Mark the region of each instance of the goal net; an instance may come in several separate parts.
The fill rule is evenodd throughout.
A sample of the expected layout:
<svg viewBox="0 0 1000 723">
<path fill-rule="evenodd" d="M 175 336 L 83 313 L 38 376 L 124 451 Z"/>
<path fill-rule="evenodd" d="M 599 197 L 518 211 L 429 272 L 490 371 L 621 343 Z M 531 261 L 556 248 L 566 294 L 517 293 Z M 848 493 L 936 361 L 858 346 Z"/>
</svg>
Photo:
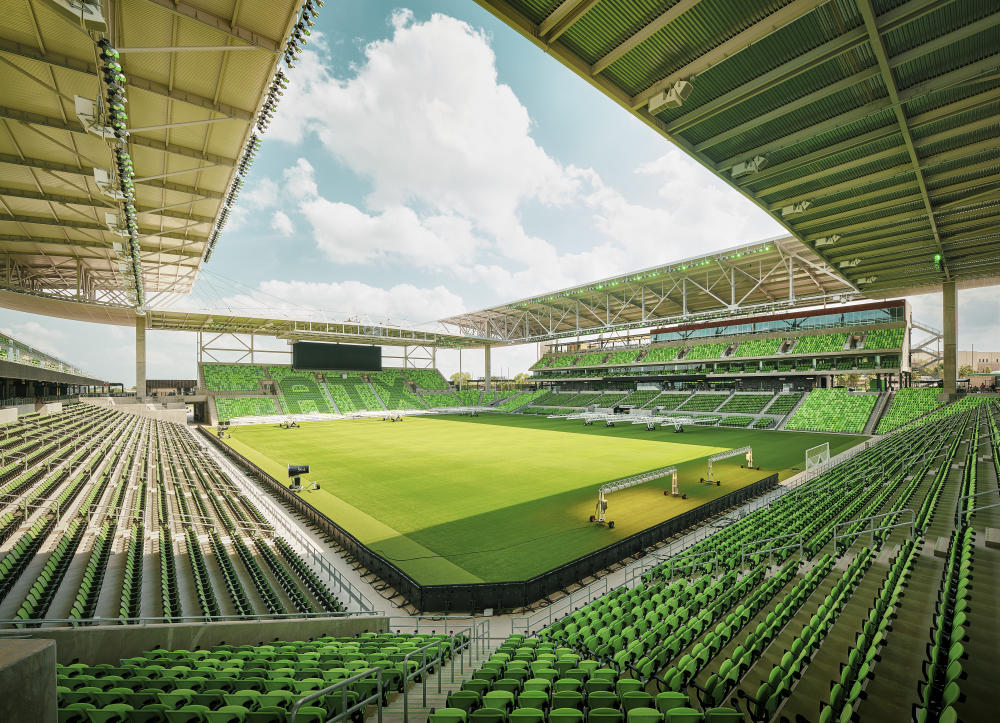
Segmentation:
<svg viewBox="0 0 1000 723">
<path fill-rule="evenodd" d="M 805 453 L 805 469 L 807 470 L 818 465 L 828 462 L 830 458 L 829 442 L 807 449 Z"/>
</svg>

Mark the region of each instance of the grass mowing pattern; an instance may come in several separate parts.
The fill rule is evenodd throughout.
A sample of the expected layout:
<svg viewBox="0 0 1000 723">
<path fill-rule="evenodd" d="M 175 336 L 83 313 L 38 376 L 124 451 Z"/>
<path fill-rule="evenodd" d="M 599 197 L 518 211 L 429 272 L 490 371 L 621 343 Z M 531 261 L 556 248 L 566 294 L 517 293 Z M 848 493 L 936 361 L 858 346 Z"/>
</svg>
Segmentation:
<svg viewBox="0 0 1000 723">
<path fill-rule="evenodd" d="M 228 443 L 280 480 L 287 478 L 287 463 L 312 465 L 308 481 L 320 482 L 321 490 L 301 493 L 306 500 L 424 584 L 435 584 L 525 579 L 632 534 L 774 472 L 784 479 L 802 468 L 805 449 L 829 439 L 832 455 L 860 442 L 862 438 L 731 429 L 690 428 L 681 435 L 662 429 L 647 433 L 644 426 L 585 427 L 581 422 L 521 415 L 488 414 L 476 418 L 450 415 L 410 418 L 400 423 L 366 420 L 304 423 L 300 429 L 285 430 L 269 425 L 234 427 Z M 669 483 L 655 481 L 611 495 L 608 510 L 617 527 L 612 530 L 587 523 L 594 510 L 597 488 L 605 481 L 677 463 L 686 500 L 662 495 Z M 705 474 L 707 455 L 751 443 L 761 471 L 740 470 L 738 457 L 716 464 L 723 486 L 711 488 L 696 481 Z"/>
</svg>

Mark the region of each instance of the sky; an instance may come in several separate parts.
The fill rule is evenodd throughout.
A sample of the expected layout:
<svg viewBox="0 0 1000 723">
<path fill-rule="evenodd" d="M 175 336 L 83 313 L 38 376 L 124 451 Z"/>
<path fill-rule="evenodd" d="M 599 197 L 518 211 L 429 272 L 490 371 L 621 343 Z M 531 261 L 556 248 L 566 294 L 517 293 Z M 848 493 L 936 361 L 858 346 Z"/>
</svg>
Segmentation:
<svg viewBox="0 0 1000 723">
<path fill-rule="evenodd" d="M 203 267 L 193 295 L 171 308 L 228 310 L 245 315 L 298 314 L 337 320 L 356 318 L 399 325 L 425 324 L 445 316 L 786 233 L 766 214 L 582 80 L 477 5 L 466 0 L 432 0 L 403 4 L 373 0 L 342 0 L 324 5 L 303 57 L 289 73 L 290 83 L 211 261 Z M 81 323 L 0 310 L 0 330 L 108 380 L 134 384 L 133 329 Z M 147 378 L 195 378 L 197 358 L 195 334 L 150 331 L 147 335 Z M 1000 294 L 989 288 L 959 293 L 960 348 L 991 346 L 1000 329 Z M 527 369 L 537 356 L 536 346 L 494 349 L 492 373 L 512 375 Z M 914 297 L 914 316 L 940 327 L 940 297 Z M 465 352 L 461 366 L 475 375 L 483 374 L 482 352 Z M 440 352 L 437 365 L 447 376 L 458 368 L 457 352 Z"/>
</svg>

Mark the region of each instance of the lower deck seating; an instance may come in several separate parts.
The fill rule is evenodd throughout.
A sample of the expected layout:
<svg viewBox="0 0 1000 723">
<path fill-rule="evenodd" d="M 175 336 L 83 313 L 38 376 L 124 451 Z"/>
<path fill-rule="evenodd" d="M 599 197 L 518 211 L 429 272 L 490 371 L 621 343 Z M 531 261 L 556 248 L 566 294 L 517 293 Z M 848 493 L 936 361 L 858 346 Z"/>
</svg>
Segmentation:
<svg viewBox="0 0 1000 723">
<path fill-rule="evenodd" d="M 359 372 L 339 372 L 329 371 L 323 373 L 324 383 L 330 395 L 342 414 L 346 414 L 359 411 L 380 411 L 385 409 L 372 390 L 367 381 L 361 378 Z"/>
<path fill-rule="evenodd" d="M 886 434 L 935 409 L 940 405 L 938 398 L 939 393 L 938 389 L 904 388 L 896 392 L 890 405 L 881 418 L 876 430 L 877 434 Z"/>
<path fill-rule="evenodd" d="M 215 397 L 214 401 L 216 406 L 218 422 L 225 422 L 238 417 L 275 415 L 280 414 L 275 398 L 271 397 Z"/>
<path fill-rule="evenodd" d="M 271 366 L 268 371 L 276 386 L 279 400 L 284 412 L 289 414 L 332 413 L 330 405 L 312 372 L 295 370 L 289 367 Z"/>
<path fill-rule="evenodd" d="M 840 387 L 832 389 L 813 389 L 807 398 L 786 423 L 785 428 L 791 430 L 824 431 L 850 433 L 861 433 L 865 427 L 878 399 L 878 395 L 850 393 Z"/>
<path fill-rule="evenodd" d="M 305 697 L 369 669 L 372 674 L 346 685 L 346 695 L 338 691 L 322 696 L 299 708 L 296 721 L 319 723 L 356 706 L 361 706 L 352 719 L 361 720 L 366 706 L 376 705 L 378 692 L 376 668 L 380 670 L 388 690 L 399 691 L 412 683 L 418 663 L 404 656 L 431 642 L 441 641 L 443 660 L 451 658 L 453 640 L 447 635 L 409 635 L 389 633 L 364 633 L 352 638 L 322 637 L 309 641 L 277 641 L 262 645 L 219 645 L 206 650 L 153 649 L 111 665 L 89 666 L 83 663 L 57 666 L 58 700 L 61 721 L 167 721 L 267 723 L 280 723 L 288 719 L 295 704 Z"/>
<path fill-rule="evenodd" d="M 424 409 L 428 408 L 417 395 L 408 388 L 405 380 L 400 370 L 396 369 L 384 369 L 383 371 L 372 373 L 370 379 L 376 391 L 388 410 Z"/>
</svg>

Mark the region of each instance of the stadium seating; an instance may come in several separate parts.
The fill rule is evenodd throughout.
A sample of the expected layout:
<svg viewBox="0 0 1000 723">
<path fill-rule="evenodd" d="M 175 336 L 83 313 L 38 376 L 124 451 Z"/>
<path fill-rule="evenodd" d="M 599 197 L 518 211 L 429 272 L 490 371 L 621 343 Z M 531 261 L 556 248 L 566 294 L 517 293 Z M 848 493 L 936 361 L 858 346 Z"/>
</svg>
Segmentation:
<svg viewBox="0 0 1000 723">
<path fill-rule="evenodd" d="M 736 393 L 717 411 L 725 413 L 733 413 L 756 414 L 762 412 L 767 405 L 773 400 L 773 395 L 769 394 L 756 394 Z"/>
<path fill-rule="evenodd" d="M 414 382 L 420 389 L 431 390 L 449 390 L 449 385 L 437 369 L 406 369 L 402 372 L 407 380 Z"/>
<path fill-rule="evenodd" d="M 619 400 L 618 404 L 629 405 L 636 407 L 643 407 L 649 403 L 661 393 L 657 390 L 638 390 Z"/>
<path fill-rule="evenodd" d="M 884 413 L 876 429 L 877 434 L 886 434 L 937 408 L 940 404 L 938 399 L 939 389 L 905 388 L 897 391 L 894 395 L 891 403 Z"/>
<path fill-rule="evenodd" d="M 266 723 L 288 720 L 293 706 L 302 698 L 365 670 L 371 674 L 330 695 L 320 696 L 298 710 L 297 720 L 307 723 L 321 723 L 347 709 L 365 701 L 373 703 L 378 691 L 376 669 L 381 670 L 384 682 L 395 691 L 409 686 L 417 663 L 403 660 L 407 654 L 439 641 L 441 659 L 446 662 L 452 655 L 452 638 L 447 635 L 413 635 L 369 632 L 352 637 L 323 636 L 310 641 L 278 640 L 262 645 L 218 645 L 206 650 L 177 650 L 157 648 L 121 660 L 115 665 L 90 666 L 80 663 L 56 666 L 60 720 L 70 721 L 79 711 L 86 714 L 82 720 L 103 721 L 188 721 Z M 352 716 L 356 720 L 363 719 L 364 709 Z"/>
<path fill-rule="evenodd" d="M 461 406 L 462 402 L 456 394 L 449 392 L 443 392 L 439 393 L 423 393 L 421 397 L 423 401 L 428 407 L 435 408 Z"/>
<path fill-rule="evenodd" d="M 754 416 L 736 415 L 730 415 L 722 418 L 719 422 L 719 426 L 734 427 L 749 427 L 754 420 Z"/>
<path fill-rule="evenodd" d="M 714 411 L 725 401 L 729 398 L 729 394 L 711 393 L 696 393 L 689 400 L 677 407 L 677 411 L 696 411 L 707 412 Z"/>
<path fill-rule="evenodd" d="M 683 357 L 683 361 L 720 358 L 730 345 L 727 343 L 707 343 L 692 346 Z"/>
<path fill-rule="evenodd" d="M 483 394 L 484 393 L 477 389 L 466 389 L 464 390 L 456 391 L 455 394 L 459 399 L 462 406 L 476 406 L 481 403 L 480 399 Z M 486 404 L 495 399 L 495 394 L 491 392 L 489 400 L 484 400 L 482 403 Z"/>
<path fill-rule="evenodd" d="M 776 354 L 780 348 L 783 340 L 779 338 L 771 338 L 769 339 L 750 339 L 740 342 L 732 356 L 737 357 L 761 357 L 772 356 Z"/>
<path fill-rule="evenodd" d="M 767 429 L 771 428 L 775 425 L 775 421 L 773 419 L 766 417 L 761 417 L 753 422 L 752 427 L 756 429 Z"/>
<path fill-rule="evenodd" d="M 322 373 L 325 379 L 324 384 L 331 397 L 342 414 L 347 414 L 359 411 L 379 411 L 385 409 L 374 393 L 369 385 L 358 372 L 348 372 L 326 371 Z"/>
<path fill-rule="evenodd" d="M 803 336 L 798 338 L 793 348 L 794 354 L 806 354 L 835 352 L 843 350 L 848 338 L 847 333 L 832 333 L 830 334 L 824 334 Z"/>
<path fill-rule="evenodd" d="M 329 401 L 319 386 L 312 372 L 295 370 L 289 367 L 277 366 L 270 366 L 268 370 L 269 374 L 274 381 L 278 392 L 278 397 L 284 412 L 290 414 L 332 413 Z"/>
<path fill-rule="evenodd" d="M 0 562 L 0 606 L 21 621 L 65 617 L 84 623 L 94 617 L 160 617 L 172 621 L 184 617 L 338 611 L 345 609 L 283 537 L 276 533 L 252 501 L 231 481 L 184 426 L 79 403 L 66 406 L 61 414 L 7 426 L 4 450 L 24 449 L 28 465 L 19 459 L 0 470 L 0 543 L 7 542 L 8 551 Z M 30 566 L 38 551 L 45 550 L 45 566 Z M 182 599 L 179 580 L 183 577 L 191 595 Z M 256 537 L 257 553 L 250 550 L 243 537 Z M 121 560 L 112 565 L 112 549 L 121 550 Z M 146 526 L 157 532 L 150 543 Z"/>
<path fill-rule="evenodd" d="M 260 391 L 260 381 L 264 379 L 264 367 L 259 365 L 241 364 L 204 364 L 202 368 L 206 386 L 209 391 Z"/>
<path fill-rule="evenodd" d="M 655 363 L 670 362 L 675 360 L 682 347 L 678 346 L 652 346 L 643 358 L 643 363 Z"/>
<path fill-rule="evenodd" d="M 932 621 L 915 721 L 972 719 L 955 715 L 966 676 L 966 648 L 977 637 L 968 610 L 977 554 L 972 530 L 959 526 L 951 537 L 936 607 L 932 596 L 907 585 L 915 565 L 923 566 L 925 577 L 935 567 L 920 553 L 931 525 L 952 524 L 945 505 L 938 504 L 963 434 L 983 421 L 971 402 L 938 421 L 890 437 L 666 560 L 655 558 L 637 584 L 619 587 L 526 637 L 516 636 L 506 640 L 492 675 L 490 661 L 467 689 L 477 691 L 469 710 L 503 699 L 492 681 L 509 678 L 524 660 L 529 675 L 549 669 L 547 701 L 514 697 L 506 707 L 546 707 L 551 721 L 907 720 L 913 687 L 899 684 L 901 671 L 885 669 L 887 652 L 920 676 L 919 658 L 925 654 L 912 636 L 921 634 L 914 614 Z M 887 526 L 915 508 L 913 531 L 884 526 L 869 534 L 865 517 L 883 509 Z M 797 545 L 769 550 L 770 539 L 800 539 L 803 562 Z M 975 489 L 973 474 L 963 473 L 963 495 Z M 880 484 L 868 484 L 864 470 L 880 469 Z M 976 459 L 979 441 L 974 432 L 966 458 Z M 991 634 L 979 627 L 983 646 Z M 933 515 L 936 506 L 945 507 L 943 517 Z M 896 612 L 912 607 L 908 619 Z"/>
<path fill-rule="evenodd" d="M 581 356 L 575 366 L 592 366 L 601 364 L 607 355 L 607 352 L 603 351 L 593 352 L 586 353 Z"/>
<path fill-rule="evenodd" d="M 893 328 L 889 329 L 880 329 L 869 332 L 865 337 L 864 346 L 865 350 L 897 349 L 901 348 L 906 333 L 904 328 Z"/>
<path fill-rule="evenodd" d="M 624 349 L 612 353 L 607 359 L 605 364 L 610 365 L 617 365 L 630 364 L 636 361 L 637 357 L 642 353 L 642 349 Z"/>
<path fill-rule="evenodd" d="M 216 406 L 218 421 L 225 422 L 238 417 L 276 415 L 280 413 L 275 398 L 271 397 L 215 397 L 214 401 Z"/>
<path fill-rule="evenodd" d="M 571 354 L 565 354 L 554 357 L 550 365 L 553 368 L 565 368 L 574 365 L 580 356 L 572 352 Z"/>
<path fill-rule="evenodd" d="M 407 388 L 405 379 L 399 369 L 384 369 L 380 372 L 371 373 L 370 378 L 376 391 L 388 410 L 427 409 L 419 397 Z"/>
<path fill-rule="evenodd" d="M 685 392 L 663 392 L 645 405 L 644 408 L 651 409 L 660 407 L 666 410 L 674 410 L 683 402 L 691 397 L 691 393 Z"/>
<path fill-rule="evenodd" d="M 802 393 L 795 392 L 793 393 L 782 393 L 777 395 L 769 406 L 764 409 L 765 413 L 775 415 L 786 415 L 791 411 L 802 397 Z"/>
<path fill-rule="evenodd" d="M 840 387 L 832 389 L 814 389 L 786 423 L 785 429 L 794 430 L 822 431 L 852 433 L 862 433 L 878 399 L 877 394 L 867 394 L 849 393 Z"/>
<path fill-rule="evenodd" d="M 507 398 L 494 408 L 507 412 L 513 412 L 538 399 L 551 393 L 545 390 L 538 390 L 534 391 L 526 392 Z"/>
</svg>

